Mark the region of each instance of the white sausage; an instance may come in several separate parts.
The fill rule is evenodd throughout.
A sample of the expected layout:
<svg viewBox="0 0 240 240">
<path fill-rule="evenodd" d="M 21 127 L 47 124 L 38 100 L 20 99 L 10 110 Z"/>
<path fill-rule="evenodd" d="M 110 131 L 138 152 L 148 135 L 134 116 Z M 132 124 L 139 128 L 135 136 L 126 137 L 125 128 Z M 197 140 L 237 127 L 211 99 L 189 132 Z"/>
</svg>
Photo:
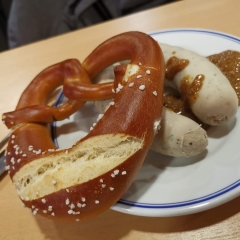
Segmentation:
<svg viewBox="0 0 240 240">
<path fill-rule="evenodd" d="M 189 64 L 181 71 L 177 73 L 171 81 L 165 79 L 165 84 L 174 88 L 180 91 L 180 87 L 182 79 L 187 76 L 190 83 L 194 80 L 197 75 L 202 74 L 205 76 L 201 89 L 198 91 L 199 95 L 195 102 L 191 105 L 191 109 L 194 114 L 203 122 L 210 125 L 219 125 L 227 122 L 233 118 L 236 114 L 238 106 L 238 101 L 237 96 L 234 90 L 231 86 L 228 80 L 217 67 L 206 58 L 201 56 L 194 52 L 178 47 L 165 44 L 159 43 L 164 55 L 165 61 L 166 62 L 173 56 L 177 57 L 177 58 L 189 60 Z"/>
<path fill-rule="evenodd" d="M 169 109 L 164 107 L 163 110 L 161 124 L 161 128 L 158 133 L 155 137 L 151 147 L 151 149 L 162 154 L 170 156 L 181 157 L 181 156 L 185 157 L 189 157 L 194 156 L 202 152 L 206 148 L 208 144 L 208 140 L 207 136 L 206 131 L 202 128 L 197 123 L 190 119 L 184 116 L 176 114 L 176 113 Z"/>
</svg>

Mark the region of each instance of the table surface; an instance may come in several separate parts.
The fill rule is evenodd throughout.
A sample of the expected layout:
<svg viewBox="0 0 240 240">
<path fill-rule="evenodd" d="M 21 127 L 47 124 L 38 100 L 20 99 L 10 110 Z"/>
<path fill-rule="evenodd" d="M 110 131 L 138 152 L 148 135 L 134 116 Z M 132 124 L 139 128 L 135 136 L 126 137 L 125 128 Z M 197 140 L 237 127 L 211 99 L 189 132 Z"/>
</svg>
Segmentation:
<svg viewBox="0 0 240 240">
<path fill-rule="evenodd" d="M 77 58 L 81 61 L 100 43 L 110 37 L 119 33 L 132 30 L 137 30 L 145 32 L 171 28 L 205 28 L 225 32 L 240 37 L 240 16 L 239 12 L 240 6 L 240 0 L 185 0 L 166 5 L 86 28 L 46 40 L 1 53 L 0 60 L 1 77 L 0 82 L 0 113 L 6 112 L 14 109 L 21 93 L 33 77 L 45 67 L 68 58 Z M 23 208 L 9 177 L 7 174 L 0 177 L 0 239 L 51 239 L 67 239 L 71 240 L 80 239 L 86 240 L 93 239 L 139 239 L 186 239 L 240 239 L 240 197 L 213 209 L 191 215 L 174 217 L 158 218 L 150 218 L 128 215 L 110 210 L 93 219 L 80 223 L 65 224 L 51 221 L 39 216 L 33 216 L 29 210 Z M 4 125 L 0 123 L 0 140 L 8 133 Z"/>
</svg>

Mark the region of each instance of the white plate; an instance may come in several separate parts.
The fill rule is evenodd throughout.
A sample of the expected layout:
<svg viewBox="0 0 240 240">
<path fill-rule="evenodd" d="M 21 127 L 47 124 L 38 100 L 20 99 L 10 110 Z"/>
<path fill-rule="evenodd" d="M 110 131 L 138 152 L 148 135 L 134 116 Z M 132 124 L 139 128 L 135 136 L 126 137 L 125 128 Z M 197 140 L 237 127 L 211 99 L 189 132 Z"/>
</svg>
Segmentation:
<svg viewBox="0 0 240 240">
<path fill-rule="evenodd" d="M 198 156 L 187 159 L 181 158 L 167 157 L 150 151 L 139 173 L 129 189 L 122 197 L 112 208 L 114 210 L 134 215 L 149 216 L 172 216 L 188 214 L 197 212 L 212 208 L 224 203 L 240 195 L 240 153 L 239 144 L 240 122 L 236 120 L 240 118 L 240 112 L 238 111 L 237 117 L 227 125 L 219 127 L 213 127 L 208 131 L 209 143 L 207 150 Z M 151 33 L 152 37 L 161 42 L 186 48 L 205 56 L 209 55 L 230 49 L 240 51 L 240 39 L 223 33 L 200 29 L 174 29 Z M 86 135 L 92 125 L 96 120 L 98 114 L 94 107 L 93 103 L 89 103 L 68 119 L 52 124 L 52 133 L 56 144 L 61 148 L 65 148 L 69 147 L 78 140 Z M 57 100 L 58 105 L 64 100 L 62 95 Z"/>
</svg>

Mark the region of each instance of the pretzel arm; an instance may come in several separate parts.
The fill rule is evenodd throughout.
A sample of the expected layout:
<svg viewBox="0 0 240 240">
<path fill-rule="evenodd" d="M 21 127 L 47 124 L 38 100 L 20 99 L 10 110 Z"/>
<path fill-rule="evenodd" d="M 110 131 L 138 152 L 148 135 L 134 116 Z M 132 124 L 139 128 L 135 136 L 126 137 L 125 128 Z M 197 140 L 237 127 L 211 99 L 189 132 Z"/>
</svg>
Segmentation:
<svg viewBox="0 0 240 240">
<path fill-rule="evenodd" d="M 50 122 L 62 120 L 68 117 L 85 104 L 85 101 L 93 101 L 111 98 L 115 96 L 114 91 L 114 83 L 96 84 L 89 84 L 88 78 L 82 68 L 78 67 L 79 63 L 77 60 L 68 60 L 47 68 L 36 77 L 22 95 L 15 111 L 4 113 L 2 119 L 8 128 L 10 128 L 24 122 L 31 122 L 50 123 Z M 56 88 L 63 84 L 63 91 L 65 96 L 69 98 L 67 102 L 62 105 L 55 108 L 42 103 L 46 103 L 48 97 Z M 78 71 L 82 71 L 81 73 L 70 71 L 74 63 L 75 69 L 80 68 Z M 125 72 L 126 67 L 119 67 L 116 69 L 121 69 L 121 72 Z M 117 73 L 117 79 L 120 71 L 118 70 Z M 119 82 L 119 80 L 115 80 L 115 84 Z M 33 94 L 35 98 L 31 98 Z M 80 77 L 75 75 L 82 75 Z M 55 78 L 51 77 L 55 75 Z"/>
<path fill-rule="evenodd" d="M 80 81 L 84 83 L 90 83 L 90 80 L 85 70 L 81 65 L 79 61 L 74 59 L 69 59 L 49 67 L 44 70 L 35 77 L 26 89 L 21 96 L 15 111 L 9 112 L 3 114 L 2 119 L 8 128 L 15 127 L 17 124 L 25 122 L 35 122 L 48 123 L 53 121 L 60 120 L 67 118 L 85 104 L 85 101 L 75 100 L 70 99 L 65 103 L 58 107 L 51 107 L 46 104 L 48 98 L 51 93 L 58 87 L 62 85 L 66 79 L 73 81 Z"/>
</svg>

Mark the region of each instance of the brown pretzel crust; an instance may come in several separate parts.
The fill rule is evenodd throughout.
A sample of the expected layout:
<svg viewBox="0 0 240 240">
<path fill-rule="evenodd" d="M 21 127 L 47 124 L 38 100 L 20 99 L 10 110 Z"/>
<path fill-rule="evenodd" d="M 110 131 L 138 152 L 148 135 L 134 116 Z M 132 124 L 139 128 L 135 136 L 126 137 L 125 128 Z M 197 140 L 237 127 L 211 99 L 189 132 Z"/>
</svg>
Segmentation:
<svg viewBox="0 0 240 240">
<path fill-rule="evenodd" d="M 69 82 L 74 81 L 79 81 L 90 84 L 91 82 L 87 73 L 78 60 L 74 59 L 69 59 L 49 67 L 44 70 L 36 76 L 22 94 L 20 98 L 17 106 L 15 111 L 6 113 L 3 114 L 2 119 L 8 128 L 14 127 L 19 124 L 23 122 L 38 122 L 47 123 L 58 120 L 62 120 L 68 117 L 82 107 L 86 102 L 77 100 L 70 99 L 62 105 L 56 108 L 46 105 L 47 100 L 51 93 L 59 86 L 63 85 L 64 81 L 68 80 Z"/>
<path fill-rule="evenodd" d="M 31 169 L 33 176 L 37 170 L 30 167 L 47 162 L 55 163 L 63 159 L 67 161 L 66 150 L 55 151 L 56 147 L 52 141 L 46 125 L 32 122 L 40 122 L 46 118 L 53 120 L 57 119 L 54 113 L 54 109 L 49 110 L 48 118 L 40 107 L 34 107 L 43 103 L 53 87 L 44 86 L 40 91 L 35 92 L 36 96 L 30 91 L 36 88 L 34 80 L 25 91 L 20 99 L 17 109 L 32 107 L 30 123 L 24 123 L 14 131 L 9 140 L 7 159 L 11 178 L 17 187 L 20 196 L 26 206 L 32 209 L 33 213 L 37 213 L 53 219 L 66 219 L 73 220 L 84 219 L 95 216 L 108 208 L 118 200 L 130 185 L 139 169 L 153 140 L 161 115 L 163 98 L 164 64 L 162 53 L 157 43 L 148 35 L 138 32 L 128 32 L 116 36 L 108 40 L 95 49 L 83 63 L 83 71 L 80 64 L 76 64 L 82 72 L 76 74 L 76 78 L 72 77 L 76 71 L 77 67 L 73 68 L 70 62 L 76 60 L 67 60 L 67 62 L 54 65 L 56 71 L 61 73 L 58 80 L 56 72 L 49 74 L 52 67 L 40 73 L 39 85 L 47 79 L 54 79 L 54 87 L 64 83 L 64 92 L 71 98 L 70 89 L 81 84 L 81 75 L 85 75 L 83 83 L 87 83 L 103 69 L 109 65 L 121 60 L 131 59 L 131 63 L 124 67 L 118 67 L 115 71 L 117 82 L 122 84 L 121 89 L 115 95 L 115 104 L 111 106 L 89 134 L 84 138 L 80 140 L 71 148 L 67 149 L 67 153 L 77 158 L 73 161 L 83 161 L 78 156 L 81 152 L 82 147 L 88 143 L 85 152 L 90 153 L 98 148 L 102 151 L 104 147 L 96 145 L 91 146 L 91 142 L 96 138 L 106 138 L 107 143 L 111 143 L 111 139 L 121 139 L 125 138 L 129 141 L 139 142 L 138 147 L 117 165 L 113 169 L 105 170 L 99 175 L 82 182 L 78 179 L 75 184 L 68 186 L 66 182 L 62 181 L 60 175 L 54 172 L 52 176 L 57 176 L 59 183 L 49 187 L 48 193 L 41 193 L 32 196 L 33 189 L 26 196 L 26 189 L 32 186 L 38 188 L 38 182 L 34 182 L 34 177 L 30 176 L 29 180 L 24 180 Z M 76 110 L 83 103 L 81 98 L 77 100 L 68 100 L 73 103 L 72 110 Z M 48 181 L 49 176 L 42 174 L 43 181 Z M 69 64 L 68 73 L 61 65 Z M 92 168 L 92 163 L 87 161 L 83 163 Z M 109 92 L 111 85 L 107 85 L 104 91 Z M 85 172 L 79 171 L 79 176 L 85 177 Z M 19 115 L 19 123 L 24 122 Z M 70 114 L 63 111 L 63 116 Z M 82 207 L 77 211 L 77 204 Z M 115 170 L 119 173 L 112 175 Z M 101 171 L 97 167 L 94 171 Z M 121 149 L 121 140 L 118 145 Z M 104 166 L 104 158 L 101 162 Z M 125 149 L 121 151 L 124 155 Z M 86 202 L 81 201 L 83 197 Z M 71 202 L 66 205 L 66 201 Z M 22 193 L 19 189 L 23 189 Z"/>
</svg>

